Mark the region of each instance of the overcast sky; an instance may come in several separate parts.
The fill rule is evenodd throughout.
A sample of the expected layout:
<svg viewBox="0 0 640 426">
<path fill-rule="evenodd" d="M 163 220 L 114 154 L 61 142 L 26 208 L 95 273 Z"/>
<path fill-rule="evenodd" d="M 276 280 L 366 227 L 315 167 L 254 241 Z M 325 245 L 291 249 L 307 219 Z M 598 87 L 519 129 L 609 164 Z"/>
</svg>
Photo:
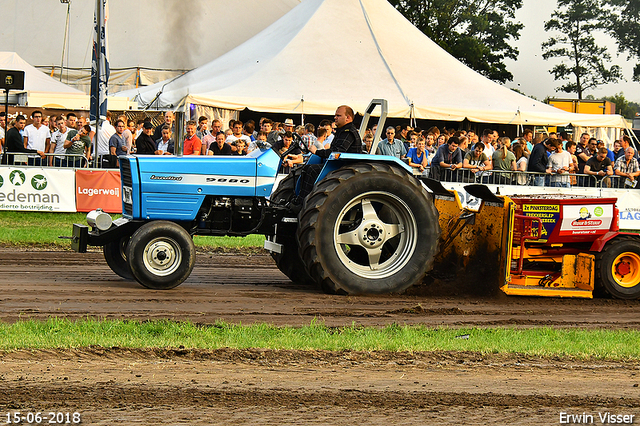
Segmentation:
<svg viewBox="0 0 640 426">
<path fill-rule="evenodd" d="M 556 7 L 556 0 L 524 0 L 522 8 L 517 13 L 515 18 L 524 24 L 520 39 L 515 43 L 521 53 L 517 61 L 506 60 L 508 70 L 513 74 L 514 80 L 506 84 L 509 88 L 517 88 L 526 94 L 542 100 L 547 96 L 576 98 L 576 94 L 569 94 L 562 92 L 556 92 L 556 88 L 563 84 L 563 81 L 555 81 L 549 71 L 559 60 L 552 60 L 546 61 L 542 59 L 541 43 L 549 38 L 551 34 L 544 31 L 544 22 L 550 19 L 552 13 Z M 599 45 L 610 47 L 612 61 L 609 66 L 614 63 L 622 67 L 624 76 L 627 81 L 603 86 L 599 89 L 586 92 L 586 95 L 592 94 L 597 98 L 604 96 L 611 96 L 622 91 L 628 100 L 640 103 L 640 83 L 632 81 L 633 61 L 627 62 L 626 55 L 616 56 L 616 47 L 612 39 L 606 36 L 596 34 L 596 39 Z"/>
</svg>

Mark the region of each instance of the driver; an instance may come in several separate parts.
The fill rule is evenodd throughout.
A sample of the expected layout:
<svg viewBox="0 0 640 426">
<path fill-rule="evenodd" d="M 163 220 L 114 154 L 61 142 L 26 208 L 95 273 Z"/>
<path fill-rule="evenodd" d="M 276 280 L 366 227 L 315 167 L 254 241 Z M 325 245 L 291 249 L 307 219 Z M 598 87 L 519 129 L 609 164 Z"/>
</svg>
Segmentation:
<svg viewBox="0 0 640 426">
<path fill-rule="evenodd" d="M 332 152 L 362 153 L 362 141 L 358 131 L 353 123 L 354 115 L 353 108 L 343 105 L 338 107 L 335 113 L 334 120 L 337 127 L 336 132 L 329 148 L 327 149 L 318 149 L 313 145 L 309 148 L 310 152 L 326 160 Z M 304 166 L 301 178 L 302 179 L 300 193 L 300 197 L 303 198 L 310 193 L 317 178 L 325 163 L 320 164 L 309 164 Z"/>
</svg>

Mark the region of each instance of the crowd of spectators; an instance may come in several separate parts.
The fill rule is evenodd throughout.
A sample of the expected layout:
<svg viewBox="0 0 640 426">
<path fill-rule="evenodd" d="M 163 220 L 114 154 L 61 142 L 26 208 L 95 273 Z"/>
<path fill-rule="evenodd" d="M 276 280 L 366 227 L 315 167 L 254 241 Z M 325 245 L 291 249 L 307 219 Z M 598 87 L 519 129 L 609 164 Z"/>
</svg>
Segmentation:
<svg viewBox="0 0 640 426">
<path fill-rule="evenodd" d="M 27 125 L 27 118 L 23 115 L 18 115 L 8 123 L 5 112 L 0 113 L 0 142 L 1 164 L 15 164 L 35 166 L 81 167 L 83 157 L 86 161 L 90 156 L 91 138 L 94 132 L 86 123 L 86 119 L 71 112 L 65 115 L 53 116 L 43 116 L 42 111 L 34 110 L 31 115 L 31 124 Z"/>
<path fill-rule="evenodd" d="M 631 140 L 626 134 L 613 143 L 613 150 L 608 149 L 603 141 L 598 141 L 587 133 L 582 134 L 576 144 L 567 132 L 534 135 L 532 129 L 525 129 L 522 136 L 514 140 L 505 136 L 499 137 L 498 131 L 486 129 L 479 135 L 472 131 L 439 130 L 436 126 L 425 131 L 418 128 L 412 129 L 407 126 L 385 128 L 386 138 L 380 141 L 376 154 L 391 155 L 405 161 L 414 168 L 414 173 L 438 180 L 464 182 L 563 187 L 581 186 L 636 187 L 640 171 L 638 154 L 631 145 Z M 373 128 L 364 138 L 366 153 L 371 149 Z"/>
<path fill-rule="evenodd" d="M 602 182 L 611 187 L 610 177 L 618 176 L 615 186 L 636 187 L 640 173 L 639 158 L 626 135 L 615 141 L 612 150 L 585 132 L 575 143 L 567 133 L 536 134 L 530 129 L 525 129 L 522 136 L 513 140 L 491 129 L 484 129 L 480 135 L 472 131 L 431 128 L 426 130 L 401 125 L 387 127 L 377 146 L 376 154 L 394 156 L 405 162 L 414 169 L 414 173 L 440 180 L 558 187 L 593 186 L 594 182 Z M 149 118 L 135 122 L 125 116 L 114 117 L 109 112 L 97 136 L 94 128 L 87 125 L 86 119 L 71 112 L 65 115 L 46 117 L 38 109 L 31 114 L 31 124 L 26 125 L 26 117 L 20 115 L 7 124 L 4 112 L 0 113 L 0 147 L 3 164 L 23 164 L 36 166 L 83 167 L 96 158 L 99 167 L 118 167 L 118 156 L 127 154 L 174 155 L 177 145 L 174 140 L 175 118 L 171 111 L 164 113 L 162 123 L 154 126 Z M 186 122 L 182 155 L 210 155 L 245 156 L 261 146 L 270 146 L 283 156 L 282 174 L 304 162 L 304 153 L 330 147 L 336 124 L 324 119 L 316 126 L 310 122 L 296 127 L 290 117 L 281 123 L 263 117 L 259 122 L 231 120 L 226 127 L 220 120 L 210 120 L 202 115 L 198 120 Z M 363 153 L 371 153 L 376 126 L 365 132 L 362 149 Z M 96 153 L 92 148 L 96 138 Z"/>
</svg>

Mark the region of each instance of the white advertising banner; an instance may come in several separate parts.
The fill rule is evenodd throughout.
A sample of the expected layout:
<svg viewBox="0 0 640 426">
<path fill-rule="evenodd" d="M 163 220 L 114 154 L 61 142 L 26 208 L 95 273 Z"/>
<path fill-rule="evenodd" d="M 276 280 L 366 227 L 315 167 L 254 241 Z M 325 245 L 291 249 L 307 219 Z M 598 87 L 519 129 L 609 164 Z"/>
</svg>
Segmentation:
<svg viewBox="0 0 640 426">
<path fill-rule="evenodd" d="M 75 170 L 71 169 L 67 170 L 51 168 L 3 166 L 0 169 L 0 210 L 66 212 L 76 212 L 75 195 Z"/>
<path fill-rule="evenodd" d="M 622 230 L 640 230 L 640 189 L 602 189 L 602 197 L 617 197 L 617 204 L 619 211 L 619 228 Z"/>
<path fill-rule="evenodd" d="M 499 192 L 500 195 L 515 196 L 519 195 L 524 196 L 538 194 L 543 194 L 553 196 L 553 194 L 576 197 L 617 198 L 617 206 L 619 210 L 619 230 L 640 231 L 640 189 L 590 188 L 575 187 L 571 188 L 560 188 L 506 185 L 501 186 L 493 185 L 486 185 L 494 193 Z M 471 209 L 477 209 L 480 205 L 480 200 L 468 194 L 464 189 L 465 183 L 442 182 L 443 186 L 448 189 L 452 189 L 457 191 L 464 206 Z"/>
</svg>

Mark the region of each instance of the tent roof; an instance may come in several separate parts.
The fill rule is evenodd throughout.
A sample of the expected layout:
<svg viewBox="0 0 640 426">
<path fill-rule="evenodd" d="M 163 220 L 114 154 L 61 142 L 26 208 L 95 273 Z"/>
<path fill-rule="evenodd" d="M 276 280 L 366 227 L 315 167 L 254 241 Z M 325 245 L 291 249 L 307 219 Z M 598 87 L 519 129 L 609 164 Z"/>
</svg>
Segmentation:
<svg viewBox="0 0 640 426">
<path fill-rule="evenodd" d="M 15 70 L 21 70 L 25 72 L 24 91 L 60 93 L 71 94 L 77 94 L 84 95 L 84 92 L 73 88 L 48 76 L 22 59 L 16 52 L 0 52 L 0 69 Z"/>
<path fill-rule="evenodd" d="M 176 108 L 179 104 L 190 103 L 232 109 L 245 109 L 268 112 L 319 114 L 333 114 L 337 105 L 347 104 L 362 113 L 373 98 L 383 98 L 389 101 L 389 116 L 454 121 L 470 120 L 477 122 L 519 124 L 573 125 L 608 127 L 624 127 L 624 119 L 618 115 L 611 116 L 568 113 L 514 92 L 478 74 L 447 53 L 415 27 L 385 0 L 305 0 L 279 20 L 246 42 L 213 61 L 172 80 L 117 94 L 134 98 L 139 104 L 161 109 Z"/>
</svg>

